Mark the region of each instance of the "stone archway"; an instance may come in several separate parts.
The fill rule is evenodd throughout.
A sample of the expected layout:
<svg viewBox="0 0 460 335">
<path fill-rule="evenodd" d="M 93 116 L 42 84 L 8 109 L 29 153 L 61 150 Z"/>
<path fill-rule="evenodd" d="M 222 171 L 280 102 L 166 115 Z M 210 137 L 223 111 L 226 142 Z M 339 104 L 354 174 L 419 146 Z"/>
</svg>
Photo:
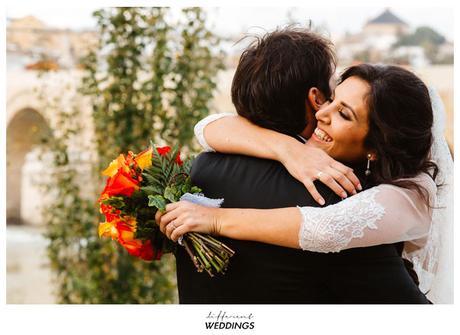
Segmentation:
<svg viewBox="0 0 460 335">
<path fill-rule="evenodd" d="M 21 214 L 22 201 L 23 197 L 22 191 L 23 175 L 23 171 L 26 155 L 33 150 L 36 146 L 40 144 L 42 138 L 51 136 L 51 131 L 48 123 L 42 115 L 34 109 L 30 108 L 25 108 L 15 113 L 7 125 L 7 190 L 7 224 L 20 224 L 27 223 Z"/>
</svg>

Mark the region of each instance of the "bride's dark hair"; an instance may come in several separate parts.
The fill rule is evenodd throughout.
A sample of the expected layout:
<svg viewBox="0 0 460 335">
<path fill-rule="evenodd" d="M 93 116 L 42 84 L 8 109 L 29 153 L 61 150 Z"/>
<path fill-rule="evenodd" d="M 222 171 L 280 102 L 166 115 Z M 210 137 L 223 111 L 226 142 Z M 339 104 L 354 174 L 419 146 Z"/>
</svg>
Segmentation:
<svg viewBox="0 0 460 335">
<path fill-rule="evenodd" d="M 361 64 L 348 68 L 342 75 L 340 81 L 342 82 L 350 77 L 357 77 L 368 83 L 370 87 L 366 100 L 369 111 L 369 131 L 365 141 L 365 147 L 376 152 L 377 157 L 376 161 L 371 162 L 371 174 L 368 181 L 368 186 L 386 183 L 417 190 L 428 203 L 427 192 L 413 181 L 399 179 L 414 177 L 423 172 L 428 174 L 435 180 L 437 172 L 437 165 L 430 160 L 430 151 L 433 140 L 432 130 L 433 120 L 433 112 L 429 92 L 426 86 L 416 75 L 409 71 L 397 66 Z"/>
</svg>

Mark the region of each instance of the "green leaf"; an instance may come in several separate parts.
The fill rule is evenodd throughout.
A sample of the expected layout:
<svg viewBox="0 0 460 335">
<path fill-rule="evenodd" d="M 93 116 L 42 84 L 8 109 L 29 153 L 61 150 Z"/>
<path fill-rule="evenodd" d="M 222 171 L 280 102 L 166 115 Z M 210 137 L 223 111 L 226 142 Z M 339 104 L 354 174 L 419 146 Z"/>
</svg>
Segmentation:
<svg viewBox="0 0 460 335">
<path fill-rule="evenodd" d="M 198 193 L 202 192 L 202 189 L 198 188 L 200 187 L 193 186 L 191 189 L 191 193 Z"/>
<path fill-rule="evenodd" d="M 169 186 L 165 188 L 165 190 L 164 195 L 163 195 L 165 199 L 169 200 L 171 202 L 176 202 L 177 200 L 176 196 L 177 190 L 178 189 L 174 186 L 169 187 Z"/>
<path fill-rule="evenodd" d="M 161 195 L 162 193 L 162 189 L 159 187 L 155 185 L 150 185 L 142 187 L 141 186 L 141 190 L 147 194 L 148 195 Z"/>
<path fill-rule="evenodd" d="M 170 153 L 170 161 L 173 162 L 174 162 L 178 154 L 179 151 L 179 147 L 176 143 L 172 148 L 171 152 Z"/>
<path fill-rule="evenodd" d="M 182 190 L 182 194 L 188 193 L 192 190 L 191 189 L 190 185 L 186 183 L 187 184 L 182 185 L 181 192 Z"/>
<path fill-rule="evenodd" d="M 105 199 L 102 202 L 103 204 L 111 206 L 118 209 L 123 209 L 121 208 L 125 207 L 125 198 L 120 196 L 112 196 L 112 197 Z"/>
<path fill-rule="evenodd" d="M 148 197 L 149 201 L 148 206 L 152 207 L 156 207 L 158 209 L 162 211 L 165 211 L 166 203 L 164 197 L 160 195 L 154 195 L 156 196 L 149 195 Z"/>
</svg>

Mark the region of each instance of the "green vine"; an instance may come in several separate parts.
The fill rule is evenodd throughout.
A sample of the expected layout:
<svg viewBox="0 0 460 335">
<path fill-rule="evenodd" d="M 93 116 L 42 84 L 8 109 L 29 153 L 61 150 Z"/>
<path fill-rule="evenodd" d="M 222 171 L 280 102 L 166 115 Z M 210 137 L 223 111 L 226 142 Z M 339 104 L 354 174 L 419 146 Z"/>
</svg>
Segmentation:
<svg viewBox="0 0 460 335">
<path fill-rule="evenodd" d="M 223 66 L 223 54 L 218 50 L 219 39 L 205 27 L 205 15 L 200 8 L 184 9 L 178 22 L 170 18 L 168 8 L 108 8 L 95 11 L 100 38 L 97 47 L 82 60 L 84 72 L 78 92 L 71 101 L 79 101 L 82 95 L 91 105 L 94 137 L 90 147 L 78 146 L 75 150 L 75 143 L 81 143 L 86 121 L 82 116 L 81 107 L 76 103 L 69 107 L 67 102 L 62 101 L 62 94 L 57 91 L 54 99 L 42 96 L 48 114 L 54 114 L 59 121 L 52 130 L 53 136 L 48 137 L 46 146 L 52 157 L 44 155 L 43 159 L 50 162 L 53 171 L 44 186 L 45 191 L 53 194 L 53 201 L 47 205 L 44 214 L 49 242 L 48 253 L 57 281 L 59 301 L 65 303 L 169 303 L 177 301 L 173 258 L 169 255 L 164 257 L 161 262 L 146 262 L 131 257 L 118 244 L 97 237 L 97 227 L 102 218 L 97 209 L 97 198 L 103 186 L 100 172 L 120 153 L 129 151 L 138 152 L 149 145 L 149 139 L 164 140 L 168 144 L 178 144 L 193 150 L 193 125 L 201 118 L 209 113 L 209 104 L 216 85 L 216 74 Z M 93 153 L 96 158 L 89 161 L 90 171 L 82 172 L 78 161 L 71 157 L 74 150 Z"/>
</svg>

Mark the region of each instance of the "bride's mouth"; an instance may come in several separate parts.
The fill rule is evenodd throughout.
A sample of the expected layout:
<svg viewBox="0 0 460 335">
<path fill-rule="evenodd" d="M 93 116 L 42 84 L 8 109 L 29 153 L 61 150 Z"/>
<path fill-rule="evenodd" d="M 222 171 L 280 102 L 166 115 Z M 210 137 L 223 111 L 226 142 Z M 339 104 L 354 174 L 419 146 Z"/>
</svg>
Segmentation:
<svg viewBox="0 0 460 335">
<path fill-rule="evenodd" d="M 332 141 L 333 139 L 323 130 L 319 128 L 316 128 L 313 134 L 315 139 L 321 142 L 323 142 L 327 143 Z"/>
</svg>

